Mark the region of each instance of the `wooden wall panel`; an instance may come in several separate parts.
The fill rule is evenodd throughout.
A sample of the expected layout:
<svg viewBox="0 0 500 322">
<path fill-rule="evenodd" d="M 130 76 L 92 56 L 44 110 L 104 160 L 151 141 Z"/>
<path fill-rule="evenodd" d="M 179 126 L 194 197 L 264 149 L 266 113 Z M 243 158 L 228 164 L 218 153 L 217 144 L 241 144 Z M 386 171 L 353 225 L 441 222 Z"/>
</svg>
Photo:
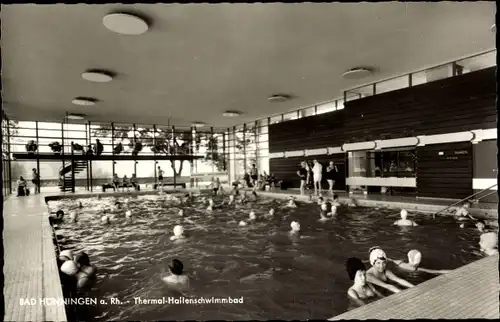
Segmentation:
<svg viewBox="0 0 500 322">
<path fill-rule="evenodd" d="M 460 142 L 462 143 L 440 144 L 429 145 L 417 148 L 417 195 L 421 197 L 444 198 L 461 199 L 473 194 L 472 182 L 473 170 L 472 143 L 468 142 Z"/>
<path fill-rule="evenodd" d="M 347 102 L 342 110 L 271 125 L 269 129 L 269 152 L 281 152 L 293 150 L 321 148 L 331 146 L 339 146 L 344 143 L 397 138 L 420 135 L 428 135 L 450 133 L 476 129 L 496 128 L 496 69 L 495 67 L 437 81 Z"/>
<path fill-rule="evenodd" d="M 338 167 L 339 173 L 334 188 L 336 190 L 345 190 L 346 186 L 345 183 L 346 173 L 345 154 L 336 154 L 332 155 L 315 156 L 303 157 L 295 157 L 274 159 L 270 159 L 270 172 L 273 173 L 278 180 L 282 180 L 291 183 L 292 188 L 300 188 L 300 180 L 296 173 L 300 166 L 300 162 L 306 160 L 310 161 L 317 159 L 323 166 L 323 170 L 325 171 L 329 161 L 334 161 Z M 322 185 L 324 189 L 328 189 L 328 183 L 323 179 Z"/>
</svg>

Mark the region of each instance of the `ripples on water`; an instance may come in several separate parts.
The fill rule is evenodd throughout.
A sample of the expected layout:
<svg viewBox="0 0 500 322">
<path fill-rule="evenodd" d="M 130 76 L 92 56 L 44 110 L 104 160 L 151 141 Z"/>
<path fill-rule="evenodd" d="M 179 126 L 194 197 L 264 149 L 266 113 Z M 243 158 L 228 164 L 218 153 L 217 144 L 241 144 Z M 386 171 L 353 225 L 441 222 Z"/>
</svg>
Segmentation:
<svg viewBox="0 0 500 322">
<path fill-rule="evenodd" d="M 477 251 L 478 233 L 472 228 L 460 229 L 456 223 L 448 218 L 431 219 L 420 214 L 417 218 L 420 226 L 408 228 L 395 227 L 391 224 L 399 218 L 398 211 L 372 208 L 340 209 L 338 218 L 323 223 L 319 222 L 318 206 L 313 204 L 300 204 L 298 209 L 276 209 L 275 219 L 261 221 L 246 227 L 238 227 L 237 222 L 248 218 L 249 209 L 255 210 L 257 216 L 267 213 L 270 205 L 247 205 L 239 209 L 219 209 L 208 215 L 204 210 L 207 206 L 198 201 L 188 205 L 174 205 L 161 196 L 141 196 L 130 198 L 129 207 L 133 214 L 132 222 L 125 221 L 125 208 L 108 211 L 117 217 L 110 226 L 103 226 L 100 222 L 103 207 L 111 208 L 117 200 L 123 202 L 124 198 L 81 199 L 76 201 L 67 200 L 49 203 L 49 207 L 75 211 L 80 215 L 77 224 L 62 223 L 56 233 L 66 238 L 61 248 L 88 252 L 93 263 L 99 268 L 98 281 L 89 296 L 107 299 L 114 297 L 123 301 L 130 300 L 130 304 L 100 306 L 92 309 L 91 315 L 97 320 L 178 320 L 325 319 L 346 311 L 348 307 L 346 292 L 351 284 L 344 267 L 345 259 L 354 256 L 368 260 L 368 249 L 375 245 L 381 246 L 390 258 L 405 259 L 409 249 L 419 249 L 423 255 L 422 267 L 434 269 L 454 269 L 480 258 Z M 133 297 L 156 298 L 169 295 L 160 279 L 173 258 L 179 258 L 184 264 L 185 270 L 191 277 L 192 294 L 196 296 L 244 298 L 245 304 L 177 305 L 133 305 Z M 176 224 L 182 224 L 190 237 L 183 243 L 173 243 L 169 239 Z M 292 220 L 300 221 L 302 234 L 300 239 L 291 239 L 287 234 Z M 411 282 L 419 283 L 433 277 L 432 275 L 400 273 Z M 178 217 L 178 209 L 184 209 L 185 218 Z M 84 207 L 79 209 L 76 204 L 81 201 Z"/>
</svg>

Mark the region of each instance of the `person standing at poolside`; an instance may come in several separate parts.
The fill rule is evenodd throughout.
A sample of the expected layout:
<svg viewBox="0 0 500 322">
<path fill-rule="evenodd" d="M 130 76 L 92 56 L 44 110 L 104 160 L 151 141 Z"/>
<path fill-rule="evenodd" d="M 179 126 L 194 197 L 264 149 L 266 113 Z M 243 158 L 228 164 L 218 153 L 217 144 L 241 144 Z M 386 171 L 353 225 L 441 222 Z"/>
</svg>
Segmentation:
<svg viewBox="0 0 500 322">
<path fill-rule="evenodd" d="M 298 177 L 299 175 L 300 181 L 300 194 L 303 195 L 304 195 L 306 186 L 307 185 L 308 171 L 308 166 L 306 162 L 304 161 L 302 161 L 300 165 L 300 167 L 298 171 L 297 172 Z"/>
<path fill-rule="evenodd" d="M 164 171 L 162 170 L 160 166 L 158 166 L 158 180 L 157 187 L 161 190 L 159 191 L 163 191 L 163 175 Z"/>
<path fill-rule="evenodd" d="M 326 178 L 329 185 L 329 193 L 333 195 L 333 189 L 335 184 L 336 176 L 337 178 L 338 169 L 334 162 L 330 160 L 329 165 L 326 169 Z"/>
<path fill-rule="evenodd" d="M 35 194 L 38 193 L 40 193 L 40 178 L 39 174 L 36 169 L 37 168 L 33 168 L 32 171 L 32 183 L 34 184 L 35 190 Z"/>
<path fill-rule="evenodd" d="M 315 195 L 317 195 L 321 194 L 321 185 L 323 166 L 316 159 L 314 160 L 313 161 L 313 170 L 312 168 L 313 175 L 314 191 Z"/>
<path fill-rule="evenodd" d="M 252 164 L 252 166 L 250 170 L 250 175 L 252 186 L 255 190 L 257 185 L 258 179 L 258 171 L 255 164 Z"/>
</svg>

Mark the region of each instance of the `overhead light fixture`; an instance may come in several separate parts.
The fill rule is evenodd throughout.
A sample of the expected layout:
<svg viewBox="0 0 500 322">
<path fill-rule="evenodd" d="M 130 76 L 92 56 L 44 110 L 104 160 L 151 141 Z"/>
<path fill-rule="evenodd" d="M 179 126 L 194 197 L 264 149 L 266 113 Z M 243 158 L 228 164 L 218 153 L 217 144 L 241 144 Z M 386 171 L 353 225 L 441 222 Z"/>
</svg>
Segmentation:
<svg viewBox="0 0 500 322">
<path fill-rule="evenodd" d="M 96 70 L 89 70 L 81 74 L 83 79 L 93 82 L 109 82 L 113 79 L 113 75 L 110 73 L 106 71 Z"/>
<path fill-rule="evenodd" d="M 85 114 L 71 113 L 67 115 L 68 120 L 69 119 L 76 120 L 83 120 L 85 118 Z"/>
<path fill-rule="evenodd" d="M 115 13 L 107 15 L 103 18 L 103 25 L 110 30 L 120 34 L 129 35 L 139 35 L 145 33 L 149 27 L 147 22 L 142 18 L 138 16 L 132 14 L 124 13 Z"/>
<path fill-rule="evenodd" d="M 272 95 L 267 99 L 271 102 L 282 102 L 288 100 L 292 98 L 292 96 L 287 94 L 275 94 L 273 95 Z"/>
<path fill-rule="evenodd" d="M 342 74 L 343 77 L 349 79 L 357 79 L 366 77 L 372 74 L 372 70 L 367 68 L 361 67 L 357 67 L 349 70 Z"/>
<path fill-rule="evenodd" d="M 205 123 L 203 122 L 193 122 L 192 125 L 194 127 L 201 127 L 205 126 Z"/>
<path fill-rule="evenodd" d="M 241 113 L 237 111 L 226 111 L 221 114 L 225 117 L 236 117 L 240 115 L 241 115 Z"/>
<path fill-rule="evenodd" d="M 74 105 L 85 106 L 94 106 L 97 101 L 97 99 L 84 97 L 76 97 L 76 98 L 72 100 L 72 102 Z"/>
</svg>

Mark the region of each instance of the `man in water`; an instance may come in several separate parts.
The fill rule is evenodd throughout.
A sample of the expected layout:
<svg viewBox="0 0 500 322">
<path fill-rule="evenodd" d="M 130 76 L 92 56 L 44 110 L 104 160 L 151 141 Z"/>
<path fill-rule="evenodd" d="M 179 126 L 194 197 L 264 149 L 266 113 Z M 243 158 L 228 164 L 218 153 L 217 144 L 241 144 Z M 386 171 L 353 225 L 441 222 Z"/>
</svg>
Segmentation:
<svg viewBox="0 0 500 322">
<path fill-rule="evenodd" d="M 395 286 L 388 283 L 390 280 L 408 288 L 415 286 L 414 285 L 401 278 L 397 276 L 390 270 L 386 269 L 387 261 L 387 257 L 384 251 L 377 247 L 372 247 L 369 252 L 369 256 L 370 262 L 372 266 L 367 272 L 366 276 L 368 282 L 386 289 L 395 293 L 402 291 Z"/>
<path fill-rule="evenodd" d="M 186 292 L 189 288 L 189 277 L 183 273 L 183 264 L 179 259 L 174 259 L 169 267 L 170 273 L 169 275 L 162 277 L 162 281 L 171 289 L 182 293 Z"/>
<path fill-rule="evenodd" d="M 383 296 L 376 288 L 367 282 L 366 275 L 366 269 L 364 265 L 360 259 L 356 258 L 349 258 L 346 263 L 346 268 L 350 279 L 354 281 L 354 283 L 348 290 L 348 297 L 354 301 L 357 305 L 361 306 L 366 304 L 365 301 L 370 299 L 374 299 L 377 297 L 382 298 Z"/>
</svg>

